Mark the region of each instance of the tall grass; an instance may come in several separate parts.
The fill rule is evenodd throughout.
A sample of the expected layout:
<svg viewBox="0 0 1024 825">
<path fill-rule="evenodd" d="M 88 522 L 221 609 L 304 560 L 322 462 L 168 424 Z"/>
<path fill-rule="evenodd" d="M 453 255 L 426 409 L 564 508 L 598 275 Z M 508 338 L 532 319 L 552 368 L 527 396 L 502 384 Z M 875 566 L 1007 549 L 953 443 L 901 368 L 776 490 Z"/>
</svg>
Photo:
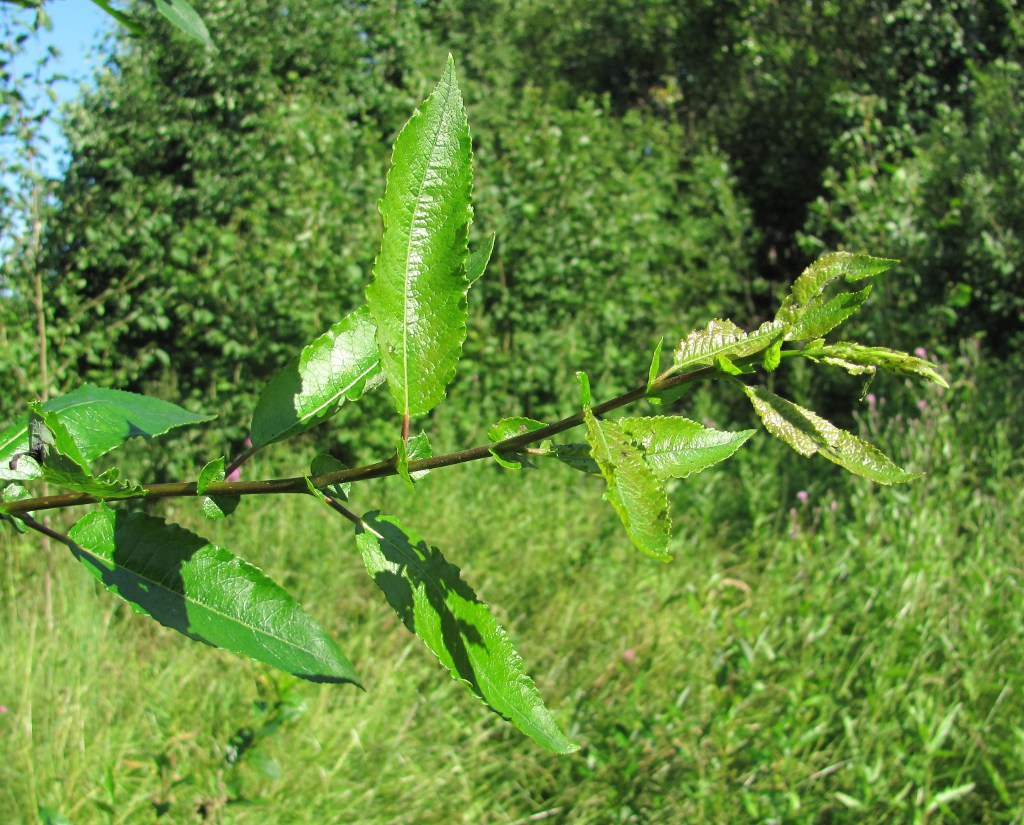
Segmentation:
<svg viewBox="0 0 1024 825">
<path fill-rule="evenodd" d="M 226 525 L 201 523 L 190 504 L 176 503 L 164 512 L 259 563 L 335 631 L 369 691 L 309 684 L 183 640 L 102 593 L 67 554 L 29 539 L 0 538 L 3 585 L 0 632 L 5 658 L 0 674 L 0 821 L 108 822 L 529 823 L 807 822 L 1016 823 L 1024 821 L 1024 559 L 1020 535 L 1024 501 L 1019 433 L 965 367 L 949 393 L 931 393 L 913 413 L 883 422 L 884 401 L 865 403 L 859 426 L 925 477 L 902 488 L 880 488 L 788 454 L 763 438 L 732 463 L 680 484 L 675 491 L 675 562 L 663 566 L 633 552 L 595 484 L 560 467 L 516 476 L 484 464 L 436 472 L 411 494 L 395 483 L 376 482 L 355 492 L 355 502 L 396 513 L 442 548 L 510 629 L 551 708 L 583 750 L 570 758 L 544 753 L 451 682 L 423 646 L 407 635 L 363 572 L 345 523 L 308 501 L 246 502 Z"/>
</svg>

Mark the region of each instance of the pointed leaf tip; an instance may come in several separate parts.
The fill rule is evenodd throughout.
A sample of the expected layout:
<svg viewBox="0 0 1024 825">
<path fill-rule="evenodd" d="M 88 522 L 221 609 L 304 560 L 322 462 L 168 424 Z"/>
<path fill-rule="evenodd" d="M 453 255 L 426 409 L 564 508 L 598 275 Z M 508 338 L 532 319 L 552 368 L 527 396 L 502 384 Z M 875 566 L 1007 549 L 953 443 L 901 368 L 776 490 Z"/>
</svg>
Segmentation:
<svg viewBox="0 0 1024 825">
<path fill-rule="evenodd" d="M 383 240 L 366 293 L 368 306 L 376 325 L 383 369 L 399 415 L 425 415 L 445 397 L 447 386 L 454 376 L 467 331 L 468 308 L 467 291 L 468 228 L 471 219 L 472 157 L 469 129 L 462 98 L 454 73 L 454 59 L 450 59 L 439 84 L 402 130 L 395 143 L 385 193 L 378 207 L 384 222 Z"/>
<path fill-rule="evenodd" d="M 437 548 L 429 546 L 417 535 L 404 527 L 393 517 L 370 513 L 364 516 L 356 532 L 356 542 L 368 571 L 406 627 L 420 638 L 457 680 L 463 682 L 477 697 L 535 741 L 556 753 L 567 754 L 579 749 L 560 730 L 534 684 L 525 672 L 522 660 L 507 634 L 461 576 L 459 569 L 447 561 Z"/>
</svg>

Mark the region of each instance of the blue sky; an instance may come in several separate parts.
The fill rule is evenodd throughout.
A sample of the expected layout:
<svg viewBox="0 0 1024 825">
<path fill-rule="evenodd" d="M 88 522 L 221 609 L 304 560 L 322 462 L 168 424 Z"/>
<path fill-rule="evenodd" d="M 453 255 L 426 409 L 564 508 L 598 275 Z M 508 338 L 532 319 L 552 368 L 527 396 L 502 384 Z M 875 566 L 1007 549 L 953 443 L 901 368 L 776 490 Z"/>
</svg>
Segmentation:
<svg viewBox="0 0 1024 825">
<path fill-rule="evenodd" d="M 18 69 L 26 72 L 51 44 L 60 52 L 60 58 L 51 63 L 52 70 L 68 76 L 69 81 L 57 84 L 55 88 L 60 101 L 65 102 L 75 97 L 82 82 L 90 82 L 99 60 L 96 53 L 103 34 L 117 24 L 89 0 L 49 0 L 45 5 L 53 24 L 52 31 L 41 30 L 38 35 L 27 42 L 25 52 L 18 60 Z M 57 175 L 64 164 L 64 145 L 55 126 L 46 131 L 51 143 L 47 150 L 44 168 L 50 174 Z M 7 8 L 5 3 L 4 14 L 10 14 Z M 32 19 L 25 14 L 26 21 Z"/>
</svg>

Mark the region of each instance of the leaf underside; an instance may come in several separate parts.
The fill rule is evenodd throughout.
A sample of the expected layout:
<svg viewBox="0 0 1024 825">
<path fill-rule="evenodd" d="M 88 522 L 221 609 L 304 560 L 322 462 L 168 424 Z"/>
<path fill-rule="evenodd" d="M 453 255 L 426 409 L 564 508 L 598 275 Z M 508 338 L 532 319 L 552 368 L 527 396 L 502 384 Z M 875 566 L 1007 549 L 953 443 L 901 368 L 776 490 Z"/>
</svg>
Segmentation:
<svg viewBox="0 0 1024 825">
<path fill-rule="evenodd" d="M 852 473 L 883 484 L 903 483 L 920 476 L 902 469 L 875 447 L 804 408 L 759 387 L 744 387 L 745 391 L 768 431 L 803 455 L 808 456 L 818 453 Z"/>
<path fill-rule="evenodd" d="M 392 517 L 370 512 L 362 519 L 356 533 L 357 544 L 368 571 L 406 627 L 421 638 L 447 669 L 490 707 L 544 747 L 557 753 L 570 753 L 578 749 L 560 730 L 545 705 L 536 687 L 524 670 L 521 658 L 504 630 L 461 577 L 459 569 Z"/>
</svg>

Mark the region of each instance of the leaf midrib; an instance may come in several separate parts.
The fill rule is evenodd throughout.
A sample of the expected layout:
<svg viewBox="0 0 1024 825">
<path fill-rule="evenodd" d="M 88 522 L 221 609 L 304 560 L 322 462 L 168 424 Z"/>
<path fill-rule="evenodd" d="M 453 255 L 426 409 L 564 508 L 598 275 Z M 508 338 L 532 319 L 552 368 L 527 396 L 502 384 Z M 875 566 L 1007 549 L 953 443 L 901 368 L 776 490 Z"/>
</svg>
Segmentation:
<svg viewBox="0 0 1024 825">
<path fill-rule="evenodd" d="M 445 90 L 445 95 L 425 166 L 419 180 L 412 217 L 407 231 L 406 254 L 404 269 L 403 303 L 402 357 L 404 415 L 410 415 L 410 395 L 408 339 L 410 305 L 411 279 L 409 275 L 410 263 L 413 252 L 413 230 L 416 226 L 424 200 L 422 196 L 428 172 L 433 168 L 436 151 L 448 112 L 448 104 L 453 92 L 453 84 L 447 83 Z"/>
</svg>

